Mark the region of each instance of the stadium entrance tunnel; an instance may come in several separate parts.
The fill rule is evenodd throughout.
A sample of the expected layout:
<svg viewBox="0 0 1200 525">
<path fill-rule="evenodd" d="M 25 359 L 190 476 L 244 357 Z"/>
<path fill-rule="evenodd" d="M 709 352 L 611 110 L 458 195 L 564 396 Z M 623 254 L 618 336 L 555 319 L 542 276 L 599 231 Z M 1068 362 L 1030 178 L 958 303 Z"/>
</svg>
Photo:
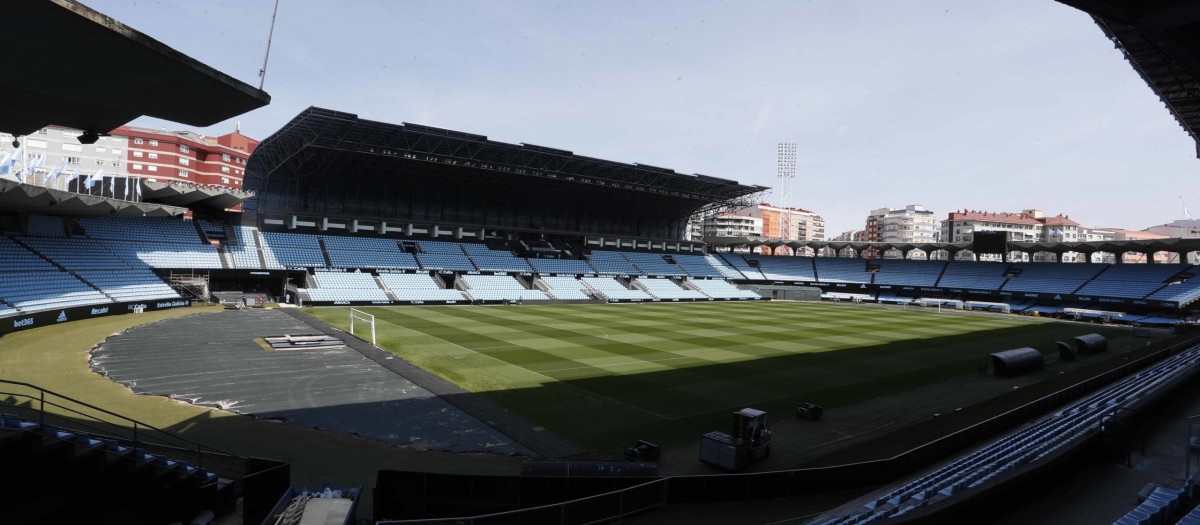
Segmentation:
<svg viewBox="0 0 1200 525">
<path fill-rule="evenodd" d="M 1012 377 L 1039 370 L 1044 367 L 1044 356 L 1031 346 L 1003 351 L 991 354 L 994 372 L 997 377 Z"/>
</svg>

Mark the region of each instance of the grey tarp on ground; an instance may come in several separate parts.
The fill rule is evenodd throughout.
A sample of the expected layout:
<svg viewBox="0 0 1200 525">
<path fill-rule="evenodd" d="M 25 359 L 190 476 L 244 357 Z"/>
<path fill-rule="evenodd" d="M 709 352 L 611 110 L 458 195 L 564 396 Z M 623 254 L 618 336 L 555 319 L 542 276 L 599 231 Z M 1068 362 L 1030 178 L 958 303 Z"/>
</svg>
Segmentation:
<svg viewBox="0 0 1200 525">
<path fill-rule="evenodd" d="M 370 360 L 353 349 L 265 351 L 253 339 L 273 335 L 315 333 L 314 328 L 277 310 L 243 310 L 194 315 L 141 325 L 110 338 L 92 351 L 92 368 L 140 394 L 158 395 L 262 418 L 277 418 L 292 425 L 320 428 L 395 444 L 425 443 L 432 449 L 455 451 L 483 451 L 532 455 L 529 449 L 421 387 Z"/>
</svg>

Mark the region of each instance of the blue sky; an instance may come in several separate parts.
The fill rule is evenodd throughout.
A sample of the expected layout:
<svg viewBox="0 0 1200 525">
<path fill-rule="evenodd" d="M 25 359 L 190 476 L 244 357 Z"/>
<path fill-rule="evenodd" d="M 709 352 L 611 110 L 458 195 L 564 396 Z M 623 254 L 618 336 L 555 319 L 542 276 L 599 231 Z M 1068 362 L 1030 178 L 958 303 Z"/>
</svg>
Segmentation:
<svg viewBox="0 0 1200 525">
<path fill-rule="evenodd" d="M 486 135 L 494 140 L 532 143 L 618 161 L 643 163 L 774 187 L 776 142 L 798 142 L 798 172 L 791 203 L 824 215 L 829 234 L 862 227 L 866 213 L 876 207 L 922 203 L 942 216 L 958 208 L 1009 212 L 1031 207 L 1068 215 L 1084 225 L 1140 229 L 1183 217 L 1179 195 L 1200 210 L 1197 147 L 1087 15 L 1051 0 L 991 2 L 908 1 L 666 2 L 338 1 L 281 0 L 265 87 L 273 98 L 271 105 L 239 117 L 243 132 L 261 140 L 310 104 L 350 112 L 375 121 L 419 123 Z M 84 0 L 90 6 L 239 79 L 257 86 L 273 1 Z M 181 125 L 142 118 L 134 124 L 179 129 Z M 213 135 L 233 130 L 232 121 L 198 131 Z"/>
</svg>

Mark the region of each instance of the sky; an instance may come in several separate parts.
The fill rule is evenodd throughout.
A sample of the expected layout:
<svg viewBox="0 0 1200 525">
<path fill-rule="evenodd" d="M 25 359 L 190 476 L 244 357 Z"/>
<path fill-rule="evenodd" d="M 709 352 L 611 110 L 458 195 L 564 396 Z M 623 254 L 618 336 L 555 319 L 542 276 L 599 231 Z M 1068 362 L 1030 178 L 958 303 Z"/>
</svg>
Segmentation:
<svg viewBox="0 0 1200 525">
<path fill-rule="evenodd" d="M 914 1 L 644 1 L 583 2 L 280 0 L 264 87 L 273 99 L 267 106 L 198 132 L 214 136 L 232 131 L 239 120 L 243 133 L 262 140 L 308 106 L 326 107 L 380 122 L 415 123 L 485 135 L 500 142 L 536 144 L 621 162 L 647 164 L 776 188 L 777 142 L 798 143 L 797 171 L 790 204 L 824 216 L 828 236 L 863 227 L 869 210 L 921 203 L 943 218 L 952 210 L 1019 211 L 1030 207 L 1067 215 L 1085 226 L 1139 229 L 1184 218 L 1181 200 L 1200 210 L 1200 165 L 1195 144 L 1087 14 L 1051 0 L 988 2 Z M 258 86 L 274 0 L 83 0 L 88 5 L 237 79 Z M 144 118 L 133 125 L 186 129 L 184 125 Z"/>
</svg>

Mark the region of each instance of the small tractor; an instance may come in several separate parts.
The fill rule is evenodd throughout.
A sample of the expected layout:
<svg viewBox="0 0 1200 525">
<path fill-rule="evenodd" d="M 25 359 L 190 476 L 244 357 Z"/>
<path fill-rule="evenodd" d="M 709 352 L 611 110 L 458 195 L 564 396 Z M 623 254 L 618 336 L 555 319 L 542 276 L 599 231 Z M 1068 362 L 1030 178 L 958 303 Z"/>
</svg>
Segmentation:
<svg viewBox="0 0 1200 525">
<path fill-rule="evenodd" d="M 661 448 L 657 445 L 648 442 L 640 439 L 634 446 L 627 447 L 624 454 L 626 458 L 632 461 L 657 461 L 661 455 Z"/>
<path fill-rule="evenodd" d="M 795 410 L 795 415 L 800 418 L 807 419 L 814 421 L 820 420 L 823 414 L 823 407 L 807 402 L 799 402 Z"/>
<path fill-rule="evenodd" d="M 748 408 L 733 413 L 733 426 L 730 434 L 718 431 L 709 432 L 703 436 L 700 453 L 700 461 L 732 471 L 740 470 L 757 460 L 767 457 L 770 453 L 771 433 L 766 412 Z"/>
</svg>

